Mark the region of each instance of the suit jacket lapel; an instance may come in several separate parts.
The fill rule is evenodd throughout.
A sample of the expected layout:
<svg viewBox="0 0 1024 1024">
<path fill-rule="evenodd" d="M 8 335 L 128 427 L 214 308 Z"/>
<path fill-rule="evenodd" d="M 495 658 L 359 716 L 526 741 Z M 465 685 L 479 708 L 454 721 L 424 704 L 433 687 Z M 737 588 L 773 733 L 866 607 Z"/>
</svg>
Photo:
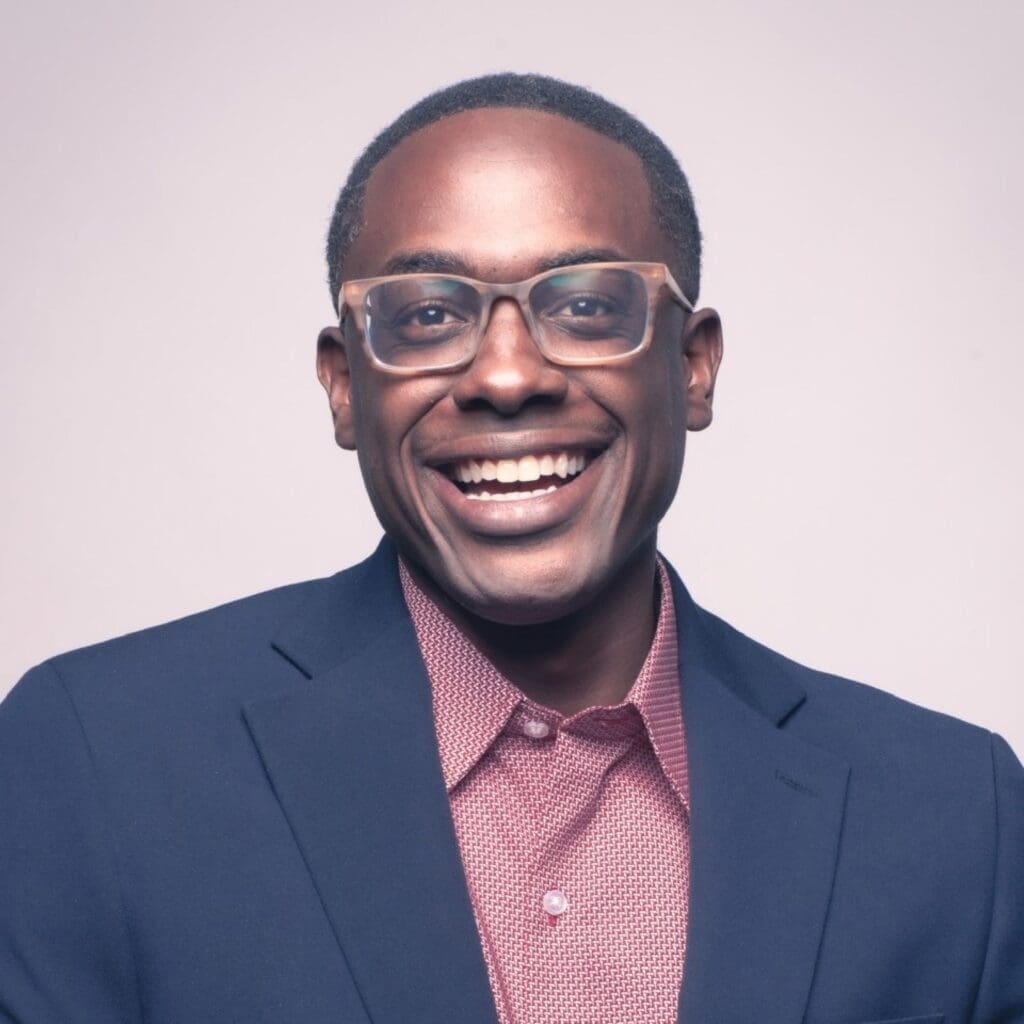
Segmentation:
<svg viewBox="0 0 1024 1024">
<path fill-rule="evenodd" d="M 804 1016 L 833 882 L 849 769 L 845 763 L 778 728 L 805 698 L 793 666 L 695 607 L 679 580 L 673 579 L 680 635 L 681 676 L 691 795 L 691 889 L 686 965 L 678 1012 L 681 1024 L 739 1024 L 801 1021 Z"/>
<path fill-rule="evenodd" d="M 385 542 L 343 591 L 329 580 L 324 591 L 277 640 L 278 649 L 313 678 L 286 695 L 249 704 L 244 713 L 273 786 L 298 843 L 371 1020 L 378 1024 L 405 1024 L 409 1021 L 481 1024 L 496 1016 L 453 828 L 434 735 L 429 684 L 400 592 L 393 549 Z"/>
</svg>

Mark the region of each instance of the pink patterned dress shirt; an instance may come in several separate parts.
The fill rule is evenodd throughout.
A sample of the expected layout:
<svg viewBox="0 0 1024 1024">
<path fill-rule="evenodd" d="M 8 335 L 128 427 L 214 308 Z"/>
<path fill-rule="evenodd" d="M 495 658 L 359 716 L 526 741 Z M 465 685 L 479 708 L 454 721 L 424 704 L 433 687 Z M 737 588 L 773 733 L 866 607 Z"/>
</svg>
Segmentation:
<svg viewBox="0 0 1024 1024">
<path fill-rule="evenodd" d="M 685 741 L 680 700 L 675 615 L 667 571 L 659 564 L 660 608 L 655 636 L 643 667 L 624 701 L 613 707 L 593 707 L 566 717 L 525 697 L 467 639 L 400 566 L 402 586 L 432 686 L 433 711 L 443 773 L 483 953 L 501 1024 L 669 1024 L 674 1023 L 685 958 L 689 883 L 689 805 Z"/>
</svg>

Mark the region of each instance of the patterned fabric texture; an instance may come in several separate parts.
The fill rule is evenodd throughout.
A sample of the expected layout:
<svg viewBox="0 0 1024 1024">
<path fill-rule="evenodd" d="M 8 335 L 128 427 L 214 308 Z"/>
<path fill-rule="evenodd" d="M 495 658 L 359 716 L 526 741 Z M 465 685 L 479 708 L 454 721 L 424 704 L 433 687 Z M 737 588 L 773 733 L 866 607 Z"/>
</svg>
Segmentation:
<svg viewBox="0 0 1024 1024">
<path fill-rule="evenodd" d="M 680 698 L 675 617 L 668 575 L 659 562 L 660 608 L 655 636 L 645 662 L 625 701 L 613 707 L 592 707 L 567 717 L 528 699 L 480 653 L 400 566 L 402 585 L 432 686 L 434 716 L 442 767 L 484 957 L 501 1024 L 669 1024 L 674 1021 L 685 958 L 689 883 L 689 801 L 685 744 Z"/>
</svg>

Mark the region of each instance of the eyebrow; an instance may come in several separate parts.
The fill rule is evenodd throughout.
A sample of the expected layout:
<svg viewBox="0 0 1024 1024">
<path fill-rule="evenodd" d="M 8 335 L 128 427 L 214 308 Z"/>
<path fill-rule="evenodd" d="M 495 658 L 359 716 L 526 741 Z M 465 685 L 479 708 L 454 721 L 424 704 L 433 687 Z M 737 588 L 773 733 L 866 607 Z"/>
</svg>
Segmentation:
<svg viewBox="0 0 1024 1024">
<path fill-rule="evenodd" d="M 629 261 L 630 257 L 619 250 L 612 248 L 578 248 L 564 251 L 548 259 L 541 261 L 536 267 L 536 273 L 542 273 L 546 271 L 581 264 L 604 262 L 618 262 Z"/>
<path fill-rule="evenodd" d="M 398 253 L 385 264 L 381 272 L 382 276 L 416 273 L 442 273 L 469 276 L 467 265 L 453 252 L 437 250 L 420 250 Z"/>
<path fill-rule="evenodd" d="M 397 253 L 382 267 L 381 276 L 386 276 L 417 273 L 438 273 L 470 277 L 474 276 L 468 264 L 454 252 L 442 250 L 416 250 Z M 582 247 L 562 251 L 537 263 L 533 272 L 539 273 L 568 266 L 591 263 L 628 261 L 630 257 L 615 248 L 590 248 Z"/>
</svg>

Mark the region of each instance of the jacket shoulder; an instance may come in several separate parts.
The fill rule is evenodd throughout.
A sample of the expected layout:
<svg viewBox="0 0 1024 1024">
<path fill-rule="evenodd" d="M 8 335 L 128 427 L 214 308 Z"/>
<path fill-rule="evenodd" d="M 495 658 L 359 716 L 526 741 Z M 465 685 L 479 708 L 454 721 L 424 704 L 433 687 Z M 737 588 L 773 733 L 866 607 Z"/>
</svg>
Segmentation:
<svg viewBox="0 0 1024 1024">
<path fill-rule="evenodd" d="M 804 694 L 779 726 L 856 764 L 888 762 L 923 765 L 943 762 L 963 765 L 965 760 L 975 765 L 979 772 L 991 774 L 991 731 L 952 716 L 917 704 L 872 685 L 804 665 L 751 638 L 713 614 L 702 609 L 698 612 L 705 632 L 714 648 L 724 652 L 725 671 L 747 703 L 756 704 L 762 680 L 782 681 Z"/>
<path fill-rule="evenodd" d="M 330 595 L 356 601 L 367 563 L 361 563 L 331 576 L 287 585 L 242 598 L 168 622 L 57 655 L 27 674 L 11 694 L 33 689 L 40 677 L 53 675 L 60 680 L 74 704 L 84 711 L 91 707 L 119 717 L 132 706 L 173 711 L 174 718 L 198 711 L 196 700 L 204 707 L 223 702 L 234 704 L 287 686 L 294 681 L 295 667 L 275 649 L 274 638 L 282 623 L 302 617 L 305 608 L 322 606 Z"/>
<path fill-rule="evenodd" d="M 63 678 L 74 678 L 99 670 L 109 670 L 126 663 L 171 658 L 177 662 L 202 657 L 207 658 L 228 645 L 235 651 L 248 640 L 261 639 L 268 642 L 277 624 L 328 584 L 332 578 L 327 577 L 287 585 L 237 599 L 172 620 L 59 654 L 49 659 L 49 663 Z"/>
</svg>

